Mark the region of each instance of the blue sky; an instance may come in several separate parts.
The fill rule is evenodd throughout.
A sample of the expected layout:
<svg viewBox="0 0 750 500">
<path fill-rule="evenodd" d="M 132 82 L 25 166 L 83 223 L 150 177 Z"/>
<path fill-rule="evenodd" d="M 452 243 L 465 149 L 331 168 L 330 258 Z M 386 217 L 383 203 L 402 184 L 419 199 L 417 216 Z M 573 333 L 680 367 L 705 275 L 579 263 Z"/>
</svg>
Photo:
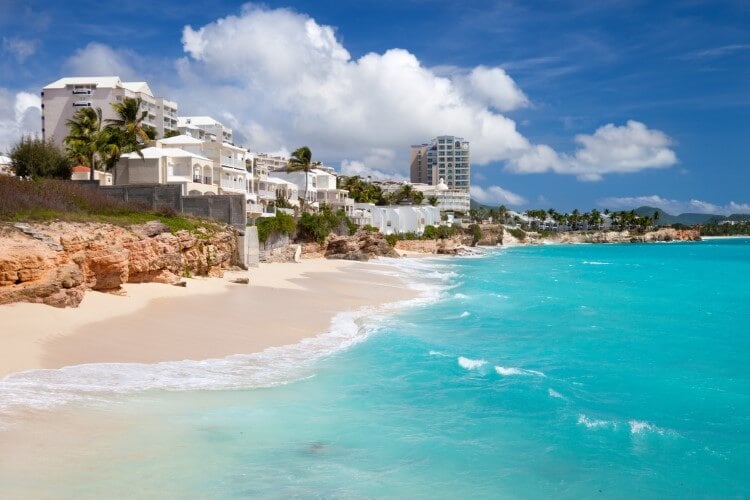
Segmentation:
<svg viewBox="0 0 750 500">
<path fill-rule="evenodd" d="M 70 74 L 121 74 L 124 79 L 147 79 L 155 92 L 178 101 L 181 114 L 211 114 L 233 126 L 239 139 L 253 149 L 275 150 L 308 144 L 319 158 L 350 172 L 405 174 L 408 144 L 427 140 L 432 132 L 462 134 L 473 143 L 475 195 L 490 203 L 505 203 L 517 208 L 627 208 L 647 203 L 672 211 L 750 211 L 750 3 L 744 1 L 455 2 L 423 1 L 290 1 L 248 5 L 220 0 L 209 3 L 131 1 L 108 4 L 78 0 L 75 10 L 57 2 L 0 2 L 0 149 L 36 124 L 32 100 L 24 93 L 37 94 L 44 84 Z M 447 110 L 438 101 L 447 97 L 455 101 Z M 304 35 L 307 20 L 317 29 Z"/>
</svg>

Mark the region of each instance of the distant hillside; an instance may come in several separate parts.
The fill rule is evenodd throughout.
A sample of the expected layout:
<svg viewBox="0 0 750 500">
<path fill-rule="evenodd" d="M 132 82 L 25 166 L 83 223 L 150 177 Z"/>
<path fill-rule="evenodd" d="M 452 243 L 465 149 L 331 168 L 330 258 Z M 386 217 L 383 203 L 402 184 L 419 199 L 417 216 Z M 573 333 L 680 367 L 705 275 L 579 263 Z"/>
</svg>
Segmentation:
<svg viewBox="0 0 750 500">
<path fill-rule="evenodd" d="M 750 214 L 734 214 L 730 216 L 726 216 L 714 214 L 688 213 L 684 213 L 676 216 L 669 214 L 658 208 L 646 206 L 642 206 L 634 210 L 640 216 L 653 216 L 655 212 L 659 212 L 660 216 L 657 222 L 658 225 L 684 224 L 690 226 L 700 224 L 715 224 L 724 220 L 750 220 Z"/>
</svg>

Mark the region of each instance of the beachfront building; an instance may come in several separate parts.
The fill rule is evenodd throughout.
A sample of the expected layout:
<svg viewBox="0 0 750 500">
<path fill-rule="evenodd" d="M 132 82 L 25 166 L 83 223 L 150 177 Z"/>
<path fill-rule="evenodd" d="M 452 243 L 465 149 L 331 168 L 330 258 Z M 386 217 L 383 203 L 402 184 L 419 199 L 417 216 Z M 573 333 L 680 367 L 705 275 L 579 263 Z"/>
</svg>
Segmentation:
<svg viewBox="0 0 750 500">
<path fill-rule="evenodd" d="M 217 142 L 233 144 L 233 138 L 232 129 L 225 126 L 220 122 L 208 116 L 181 116 L 177 118 L 177 129 L 180 134 L 189 136 L 204 141 L 213 142 Z"/>
<path fill-rule="evenodd" d="M 259 154 L 254 156 L 253 179 L 254 190 L 252 194 L 253 198 L 253 202 L 248 211 L 252 217 L 265 216 L 271 216 L 275 215 L 280 199 L 283 205 L 292 207 L 293 209 L 299 206 L 299 190 L 296 184 L 280 178 L 276 177 L 270 175 L 268 164 L 262 161 L 258 161 Z"/>
<path fill-rule="evenodd" d="M 470 187 L 470 143 L 463 138 L 444 134 L 433 139 L 428 143 L 410 146 L 410 178 L 413 183 L 420 183 L 432 185 L 436 185 L 443 179 L 448 188 L 469 191 Z"/>
<path fill-rule="evenodd" d="M 248 154 L 246 149 L 218 140 L 203 140 L 186 135 L 180 135 L 156 141 L 156 148 L 180 149 L 195 155 L 207 158 L 211 166 L 211 182 L 216 188 L 219 194 L 242 194 L 247 197 L 253 192 L 252 173 L 248 171 L 246 159 Z"/>
<path fill-rule="evenodd" d="M 426 226 L 437 226 L 441 224 L 441 218 L 439 208 L 430 206 L 378 206 L 368 203 L 355 203 L 352 212 L 353 221 L 362 225 L 368 224 L 376 228 L 381 233 L 385 235 L 411 233 L 422 234 Z"/>
<path fill-rule="evenodd" d="M 69 131 L 66 122 L 71 119 L 80 108 L 89 107 L 101 109 L 103 120 L 118 118 L 111 104 L 121 102 L 126 98 L 142 98 L 141 110 L 148 112 L 142 124 L 155 128 L 158 137 L 163 137 L 166 133 L 177 132 L 177 103 L 154 95 L 146 82 L 123 82 L 116 75 L 108 77 L 66 77 L 46 85 L 41 93 L 42 107 L 42 135 L 45 140 L 51 138 L 59 146 L 63 146 L 63 142 Z"/>
<path fill-rule="evenodd" d="M 115 181 L 117 185 L 146 184 L 181 184 L 183 195 L 199 195 L 220 194 L 214 175 L 215 168 L 212 160 L 204 156 L 178 148 L 160 145 L 142 149 L 143 158 L 135 152 L 122 155 L 115 168 Z"/>
<path fill-rule="evenodd" d="M 284 170 L 287 168 L 289 159 L 287 156 L 277 154 L 255 153 L 254 158 L 256 168 L 265 169 L 266 173 Z"/>
<path fill-rule="evenodd" d="M 292 183 L 296 185 L 298 189 L 300 198 L 304 198 L 306 204 L 316 209 L 325 203 L 334 210 L 344 210 L 347 215 L 352 215 L 354 207 L 354 201 L 350 198 L 347 190 L 337 188 L 337 176 L 329 171 L 317 168 L 313 168 L 309 172 L 299 171 L 290 172 L 284 171 L 277 171 L 273 174 L 279 178 Z"/>
<path fill-rule="evenodd" d="M 406 185 L 410 185 L 416 191 L 421 191 L 424 195 L 424 204 L 429 203 L 429 198 L 434 196 L 437 200 L 436 206 L 443 212 L 456 212 L 467 213 L 470 208 L 470 194 L 468 190 L 462 189 L 452 189 L 445 183 L 443 179 L 439 179 L 439 183 L 435 185 L 431 184 L 391 180 L 379 181 L 374 181 L 374 184 L 378 185 L 384 194 L 391 194 L 400 190 Z"/>
</svg>

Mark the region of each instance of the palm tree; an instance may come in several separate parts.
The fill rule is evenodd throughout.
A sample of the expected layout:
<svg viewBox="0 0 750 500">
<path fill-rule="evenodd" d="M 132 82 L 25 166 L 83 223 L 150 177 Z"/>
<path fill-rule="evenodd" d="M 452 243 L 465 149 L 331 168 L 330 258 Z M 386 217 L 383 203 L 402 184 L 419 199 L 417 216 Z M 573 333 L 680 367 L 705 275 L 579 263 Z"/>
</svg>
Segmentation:
<svg viewBox="0 0 750 500">
<path fill-rule="evenodd" d="M 504 224 L 507 220 L 507 218 L 508 210 L 506 206 L 501 204 L 498 209 L 499 217 L 503 222 Z"/>
<path fill-rule="evenodd" d="M 63 140 L 66 146 L 69 154 L 78 162 L 87 166 L 90 168 L 90 179 L 94 180 L 95 171 L 98 164 L 98 158 L 103 139 L 102 122 L 102 112 L 101 108 L 84 107 L 78 110 L 72 118 L 65 123 L 69 129 L 69 135 Z"/>
<path fill-rule="evenodd" d="M 286 169 L 287 172 L 296 172 L 294 171 L 304 172 L 305 178 L 305 190 L 301 205 L 301 213 L 304 213 L 305 203 L 308 193 L 308 185 L 309 173 L 314 167 L 312 161 L 312 154 L 310 148 L 306 146 L 303 146 L 294 151 L 288 161 Z"/>
<path fill-rule="evenodd" d="M 107 124 L 112 127 L 118 129 L 122 132 L 120 147 L 122 153 L 135 152 L 143 159 L 142 147 L 152 139 L 151 135 L 148 130 L 150 127 L 142 122 L 147 117 L 147 110 L 141 110 L 142 102 L 142 98 L 126 98 L 121 102 L 112 103 L 112 107 L 117 114 L 119 118 L 106 120 Z"/>
</svg>

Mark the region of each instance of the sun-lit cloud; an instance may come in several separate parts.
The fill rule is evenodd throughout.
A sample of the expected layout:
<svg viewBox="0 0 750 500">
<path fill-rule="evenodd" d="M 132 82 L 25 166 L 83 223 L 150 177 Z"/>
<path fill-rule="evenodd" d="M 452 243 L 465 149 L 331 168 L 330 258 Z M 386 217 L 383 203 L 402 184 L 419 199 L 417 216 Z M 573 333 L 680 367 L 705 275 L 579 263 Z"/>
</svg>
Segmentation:
<svg viewBox="0 0 750 500">
<path fill-rule="evenodd" d="M 84 47 L 75 51 L 72 55 L 63 62 L 64 71 L 71 76 L 118 76 L 124 80 L 134 80 L 143 78 L 142 74 L 134 68 L 133 64 L 140 62 L 140 57 L 130 50 L 117 50 L 105 44 L 91 42 Z"/>
</svg>

